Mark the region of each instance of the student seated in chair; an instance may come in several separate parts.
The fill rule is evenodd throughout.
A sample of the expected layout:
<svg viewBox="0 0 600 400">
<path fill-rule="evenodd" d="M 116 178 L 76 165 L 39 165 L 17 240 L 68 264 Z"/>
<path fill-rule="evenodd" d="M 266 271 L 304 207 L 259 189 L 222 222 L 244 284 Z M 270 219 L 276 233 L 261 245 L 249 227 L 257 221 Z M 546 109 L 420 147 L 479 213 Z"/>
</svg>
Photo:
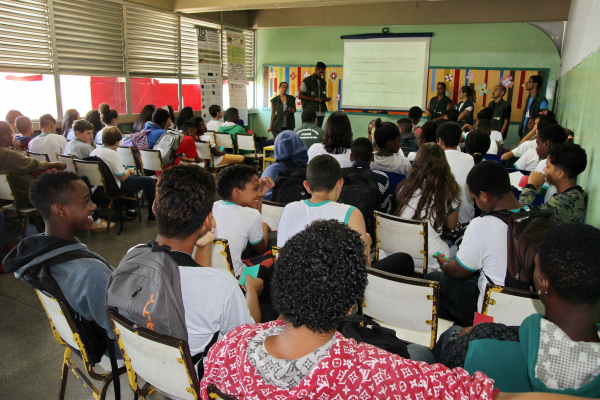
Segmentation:
<svg viewBox="0 0 600 400">
<path fill-rule="evenodd" d="M 355 139 L 352 144 L 350 157 L 352 162 L 353 162 L 352 167 L 372 171 L 373 176 L 378 183 L 378 187 L 381 197 L 382 202 L 381 203 L 380 211 L 388 213 L 389 207 L 389 194 L 389 179 L 386 174 L 378 170 L 371 170 L 370 164 L 374 158 L 372 142 L 367 138 L 364 137 Z"/>
<path fill-rule="evenodd" d="M 242 254 L 248 246 L 255 252 L 259 254 L 268 250 L 270 226 L 262 221 L 261 213 L 263 197 L 267 191 L 273 187 L 273 180 L 268 177 L 259 178 L 258 172 L 253 167 L 242 165 L 237 165 L 223 169 L 216 177 L 217 193 L 224 199 L 213 203 L 213 213 L 217 226 L 215 234 L 217 238 L 228 239 L 235 275 L 239 277 L 245 264 L 242 260 Z M 265 268 L 263 272 L 267 274 L 269 268 Z M 264 278 L 268 285 L 270 278 Z"/>
<path fill-rule="evenodd" d="M 75 138 L 68 143 L 65 149 L 65 154 L 73 156 L 77 159 L 82 159 L 87 156 L 89 156 L 94 149 L 92 144 L 94 136 L 93 129 L 94 131 L 94 126 L 89 122 L 85 120 L 78 120 L 73 123 L 72 128 Z"/>
<path fill-rule="evenodd" d="M 64 154 L 64 150 L 67 145 L 67 141 L 64 136 L 55 133 L 56 129 L 56 120 L 51 114 L 44 114 L 39 119 L 39 124 L 42 131 L 40 135 L 37 136 L 28 143 L 29 151 L 38 153 L 47 154 L 50 161 L 58 161 L 55 154 Z"/>
<path fill-rule="evenodd" d="M 579 223 L 568 223 L 554 227 L 548 231 L 535 259 L 534 281 L 545 310 L 544 315 L 534 314 L 526 318 L 519 327 L 510 327 L 497 323 L 484 323 L 464 329 L 457 339 L 448 342 L 441 356 L 441 362 L 449 368 L 464 367 L 471 372 L 480 371 L 494 379 L 497 387 L 507 391 L 559 393 L 592 398 L 600 398 L 600 327 L 597 323 L 597 316 L 600 299 L 600 270 L 597 264 L 596 250 L 600 239 L 600 229 Z"/>
<path fill-rule="evenodd" d="M 400 151 L 401 143 L 401 134 L 397 125 L 391 122 L 381 122 L 381 118 L 377 118 L 375 122 L 375 131 L 374 135 L 378 150 L 375 153 L 374 160 L 371 164 L 371 169 L 391 172 L 404 175 L 405 177 L 409 177 L 411 170 L 411 165 L 404 153 Z"/>
<path fill-rule="evenodd" d="M 157 234 L 156 243 L 160 246 L 166 245 L 171 248 L 170 254 L 179 265 L 182 298 L 184 306 L 190 354 L 202 353 L 216 331 L 222 336 L 237 326 L 262 320 L 258 300 L 263 284 L 261 279 L 247 278 L 245 287 L 246 299 L 235 280 L 229 272 L 211 267 L 211 257 L 216 223 L 211 210 L 215 195 L 215 185 L 213 176 L 198 165 L 179 165 L 164 171 L 158 182 L 154 206 L 157 222 Z"/>
<path fill-rule="evenodd" d="M 208 400 L 207 387 L 213 384 L 221 391 L 237 399 L 273 399 L 277 398 L 330 399 L 364 399 L 405 398 L 413 399 L 480 398 L 494 399 L 498 392 L 493 386 L 493 381 L 482 374 L 471 376 L 461 369 L 450 370 L 441 365 L 408 360 L 368 344 L 346 338 L 335 329 L 345 317 L 351 314 L 356 303 L 363 297 L 367 283 L 365 264 L 364 244 L 359 233 L 341 222 L 320 219 L 290 238 L 281 250 L 273 279 L 273 300 L 283 319 L 262 324 L 245 325 L 232 330 L 211 349 L 206 360 L 204 377 L 200 384 L 201 399 Z"/>
<path fill-rule="evenodd" d="M 228 154 L 225 150 L 221 151 L 219 149 L 215 144 L 214 138 L 206 134 L 207 132 L 207 127 L 202 117 L 194 117 L 190 122 L 196 126 L 197 132 L 197 137 L 200 142 L 209 143 L 211 153 L 213 157 L 214 167 L 232 164 L 240 164 L 244 163 L 244 155 Z"/>
<path fill-rule="evenodd" d="M 30 269 L 34 270 L 42 264 L 47 265 L 50 276 L 57 283 L 69 306 L 82 317 L 89 321 L 93 321 L 105 330 L 109 338 L 114 340 L 114 335 L 107 317 L 105 298 L 108 279 L 113 269 L 102 257 L 90 250 L 75 237 L 75 232 L 88 231 L 92 229 L 92 215 L 97 206 L 91 201 L 88 186 L 75 174 L 65 171 L 45 173 L 32 183 L 30 189 L 30 200 L 45 221 L 45 234 L 27 237 L 4 258 L 4 267 L 7 272 L 14 272 L 17 278 L 21 278 Z"/>
<path fill-rule="evenodd" d="M 531 206 L 535 200 L 537 187 L 542 187 L 546 182 L 556 188 L 557 194 L 553 195 L 549 201 L 544 203 L 540 208 L 545 210 L 549 210 L 553 212 L 552 218 L 559 223 L 576 222 L 584 222 L 587 194 L 577 183 L 577 176 L 584 171 L 587 165 L 587 154 L 579 145 L 571 143 L 554 146 L 548 150 L 546 162 L 542 172 L 532 171 L 529 177 L 528 183 L 521 193 L 519 200 L 521 204 Z"/>
<path fill-rule="evenodd" d="M 218 131 L 220 133 L 227 133 L 231 135 L 234 147 L 234 153 L 237 153 L 237 135 L 241 135 L 245 134 L 245 130 L 242 126 L 238 125 L 239 117 L 239 111 L 235 108 L 228 108 L 225 115 L 227 121 L 223 123 L 220 127 Z"/>
<path fill-rule="evenodd" d="M 13 193 L 17 200 L 20 208 L 24 208 L 31 207 L 29 196 L 29 187 L 34 180 L 33 173 L 55 168 L 61 170 L 66 169 L 66 164 L 61 162 L 44 162 L 28 157 L 24 156 L 21 152 L 11 148 L 13 145 L 13 133 L 9 124 L 0 120 L 0 174 L 9 174 L 10 183 L 14 192 Z"/>
<path fill-rule="evenodd" d="M 98 157 L 104 161 L 113 173 L 114 178 L 122 193 L 136 193 L 142 189 L 145 193 L 146 198 L 148 205 L 148 222 L 156 222 L 155 216 L 152 210 L 152 205 L 154 201 L 156 186 L 154 178 L 144 176 L 137 176 L 133 175 L 133 169 L 124 169 L 122 162 L 116 150 L 122 137 L 120 130 L 116 127 L 111 127 L 103 130 L 102 140 L 103 144 L 97 147 L 90 155 Z M 126 215 L 128 219 L 132 219 L 137 216 L 137 212 L 130 205 Z M 95 196 L 98 191 L 96 187 Z"/>
<path fill-rule="evenodd" d="M 16 117 L 15 124 L 19 134 L 14 137 L 14 140 L 19 142 L 22 151 L 28 150 L 28 145 L 31 140 L 33 140 L 32 135 L 34 131 L 31 121 L 28 117 L 24 116 Z"/>
<path fill-rule="evenodd" d="M 490 214 L 482 217 L 473 219 L 467 228 L 455 259 L 448 261 L 441 253 L 437 257 L 441 270 L 428 274 L 426 278 L 440 282 L 440 307 L 438 313 L 440 318 L 457 320 L 462 327 L 472 325 L 475 311 L 481 310 L 486 286 L 490 280 L 496 285 L 504 286 L 507 267 L 507 237 L 508 225 Z M 513 194 L 508 173 L 501 164 L 493 161 L 482 161 L 471 169 L 466 181 L 469 192 L 480 209 L 486 213 L 503 210 L 514 212 L 522 211 L 523 207 L 517 200 Z M 478 271 L 482 272 L 477 276 Z"/>
</svg>

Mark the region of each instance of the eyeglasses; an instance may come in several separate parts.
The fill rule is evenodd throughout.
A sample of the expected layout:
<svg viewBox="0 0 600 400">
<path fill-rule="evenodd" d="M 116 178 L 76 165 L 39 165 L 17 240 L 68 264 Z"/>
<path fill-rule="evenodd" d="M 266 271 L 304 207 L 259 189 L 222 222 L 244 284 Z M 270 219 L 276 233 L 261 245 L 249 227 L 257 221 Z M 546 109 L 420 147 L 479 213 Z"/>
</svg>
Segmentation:
<svg viewBox="0 0 600 400">
<path fill-rule="evenodd" d="M 527 84 L 533 84 L 536 82 L 528 81 Z"/>
</svg>

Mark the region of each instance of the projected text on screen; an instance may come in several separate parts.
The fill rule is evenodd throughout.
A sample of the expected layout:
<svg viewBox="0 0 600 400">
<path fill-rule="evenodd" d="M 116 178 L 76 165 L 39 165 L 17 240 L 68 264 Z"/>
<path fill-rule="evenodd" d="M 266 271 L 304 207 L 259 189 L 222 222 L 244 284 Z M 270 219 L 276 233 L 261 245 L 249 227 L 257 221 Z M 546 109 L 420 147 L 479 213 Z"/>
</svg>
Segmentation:
<svg viewBox="0 0 600 400">
<path fill-rule="evenodd" d="M 355 109 L 393 110 L 407 110 L 414 106 L 424 107 L 427 79 L 429 43 L 429 38 L 389 38 L 384 39 L 344 40 L 344 76 L 342 94 L 342 108 Z"/>
</svg>

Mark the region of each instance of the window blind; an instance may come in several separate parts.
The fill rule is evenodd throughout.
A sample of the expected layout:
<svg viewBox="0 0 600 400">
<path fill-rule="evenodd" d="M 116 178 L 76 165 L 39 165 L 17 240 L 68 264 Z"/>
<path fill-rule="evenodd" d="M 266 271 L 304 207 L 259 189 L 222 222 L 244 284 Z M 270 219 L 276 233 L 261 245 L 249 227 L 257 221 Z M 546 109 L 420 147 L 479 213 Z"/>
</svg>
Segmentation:
<svg viewBox="0 0 600 400">
<path fill-rule="evenodd" d="M 124 63 L 123 18 L 122 5 L 106 1 L 102 3 L 101 13 L 98 3 L 90 0 L 54 0 L 53 5 L 58 67 L 61 74 L 81 75 L 124 76 Z"/>
<path fill-rule="evenodd" d="M 177 78 L 179 61 L 178 54 L 178 18 L 176 14 L 126 6 L 126 25 L 127 47 L 128 53 L 125 57 L 128 61 L 129 75 L 133 77 L 170 78 Z"/>
<path fill-rule="evenodd" d="M 0 0 L 0 71 L 7 72 L 34 73 L 52 73 L 53 66 L 49 22 L 49 11 L 45 0 Z"/>
</svg>

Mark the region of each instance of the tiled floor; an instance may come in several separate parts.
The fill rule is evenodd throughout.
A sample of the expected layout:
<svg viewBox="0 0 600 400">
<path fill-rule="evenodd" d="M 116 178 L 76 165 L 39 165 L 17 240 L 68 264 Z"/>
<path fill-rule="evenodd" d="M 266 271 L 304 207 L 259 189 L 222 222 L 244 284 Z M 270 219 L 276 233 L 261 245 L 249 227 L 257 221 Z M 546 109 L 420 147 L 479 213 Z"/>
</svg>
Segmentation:
<svg viewBox="0 0 600 400">
<path fill-rule="evenodd" d="M 58 398 L 60 383 L 61 366 L 64 349 L 53 337 L 48 319 L 33 289 L 15 278 L 11 273 L 0 274 L 0 400 L 27 400 L 31 399 L 42 400 L 53 400 Z M 108 234 L 83 232 L 76 236 L 90 248 L 104 257 L 111 265 L 116 266 L 130 247 L 156 238 L 156 225 L 148 223 L 142 217 L 142 223 L 136 221 L 126 221 L 121 235 L 117 236 L 115 228 Z M 69 373 L 65 399 L 94 399 L 74 375 Z M 6 227 L 7 234 L 6 243 L 16 243 L 20 238 L 20 227 L 8 221 Z M 121 375 L 121 387 L 122 399 L 132 399 L 133 395 L 125 375 Z M 162 395 L 155 393 L 147 398 L 154 400 L 165 399 Z M 31 224 L 28 229 L 28 235 L 36 234 L 35 228 Z M 114 399 L 111 384 L 107 399 Z M 83 363 L 74 355 L 78 367 L 83 368 Z"/>
</svg>

